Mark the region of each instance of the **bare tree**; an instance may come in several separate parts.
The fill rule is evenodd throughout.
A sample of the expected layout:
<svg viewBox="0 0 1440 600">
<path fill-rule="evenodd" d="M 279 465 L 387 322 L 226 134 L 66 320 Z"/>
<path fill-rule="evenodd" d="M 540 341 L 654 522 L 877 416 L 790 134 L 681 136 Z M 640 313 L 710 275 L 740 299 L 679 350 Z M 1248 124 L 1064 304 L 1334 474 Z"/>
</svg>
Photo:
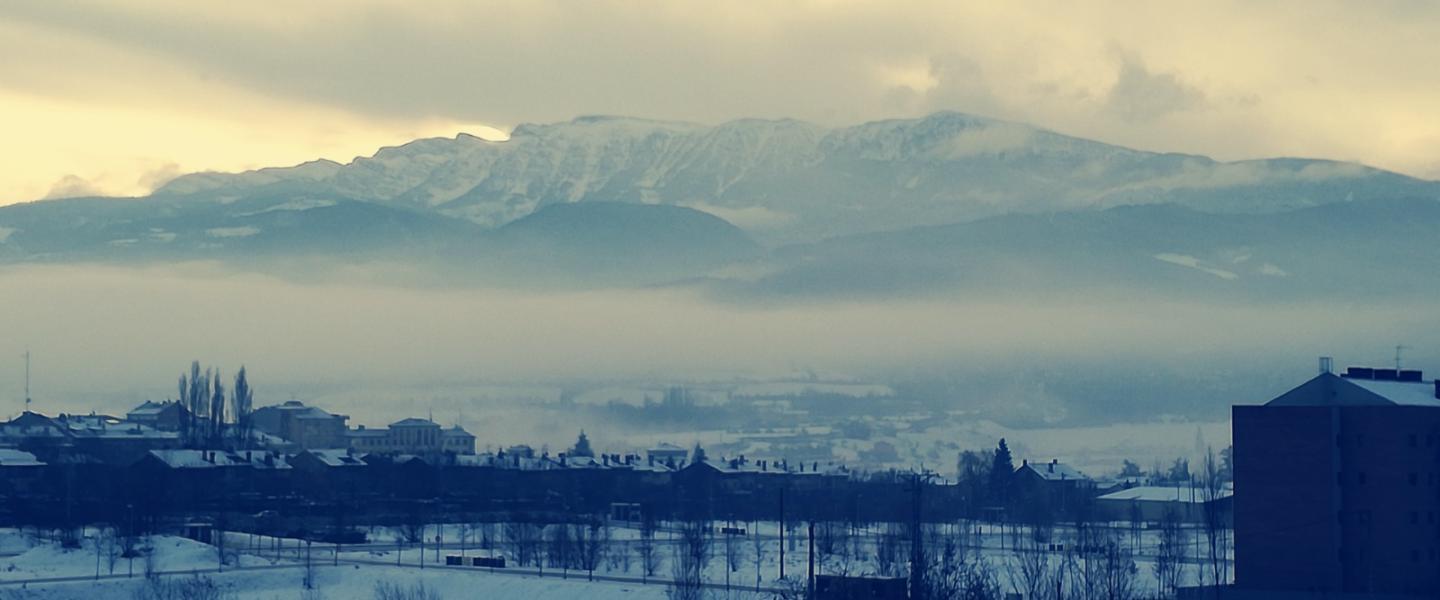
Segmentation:
<svg viewBox="0 0 1440 600">
<path fill-rule="evenodd" d="M 391 582 L 382 581 L 375 584 L 373 596 L 375 600 L 442 600 L 439 593 L 422 582 L 418 581 L 409 586 L 404 586 Z"/>
<path fill-rule="evenodd" d="M 655 537 L 656 527 L 655 519 L 647 512 L 642 515 L 636 549 L 641 561 L 642 571 L 642 582 L 655 575 L 659 567 L 660 557 L 658 556 Z"/>
<path fill-rule="evenodd" d="M 551 527 L 546 545 L 546 554 L 550 568 L 560 568 L 564 572 L 578 567 L 578 550 L 573 526 L 567 523 L 562 523 Z"/>
<path fill-rule="evenodd" d="M 511 546 L 513 557 L 520 566 L 529 566 L 540 563 L 539 556 L 540 546 L 544 538 L 544 526 L 539 524 L 527 521 L 509 522 L 505 524 L 504 531 L 507 543 Z"/>
<path fill-rule="evenodd" d="M 876 570 L 879 575 L 887 577 L 895 577 L 902 576 L 905 572 L 907 546 L 906 541 L 906 527 L 894 522 L 884 524 L 883 529 L 879 532 L 876 542 Z"/>
<path fill-rule="evenodd" d="M 1209 583 L 1217 588 L 1226 584 L 1229 578 L 1229 533 L 1220 502 L 1223 493 L 1224 474 L 1212 448 L 1207 448 L 1200 483 L 1201 483 L 1203 526 L 1206 544 L 1205 548 L 1206 554 L 1204 558 L 1209 571 Z"/>
<path fill-rule="evenodd" d="M 1047 519 L 1029 524 L 1027 535 L 1018 537 L 1014 545 L 1015 563 L 1018 567 L 1018 573 L 1011 577 L 1011 583 L 1016 592 L 1025 598 L 1035 600 L 1046 597 L 1051 593 L 1053 576 L 1050 561 L 1053 538 L 1053 526 Z"/>
<path fill-rule="evenodd" d="M 197 575 L 188 578 L 178 578 L 162 579 L 158 577 L 148 578 L 143 585 L 135 590 L 132 595 L 132 600 L 229 600 L 234 598 L 233 594 L 227 592 L 210 578 Z"/>
<path fill-rule="evenodd" d="M 723 546 L 726 570 L 726 589 L 730 589 L 730 582 L 731 574 L 739 570 L 743 563 L 743 553 L 744 547 L 738 533 L 734 531 L 733 522 L 729 531 L 725 531 Z"/>
<path fill-rule="evenodd" d="M 983 559 L 965 562 L 957 561 L 947 561 L 942 558 L 931 565 L 929 575 L 924 578 L 924 588 L 914 597 L 929 600 L 999 600 L 1002 595 L 998 578 L 989 562 Z"/>
<path fill-rule="evenodd" d="M 1133 551 L 1113 535 L 1109 535 L 1102 543 L 1097 553 L 1099 560 L 1099 589 L 1100 597 L 1109 600 L 1132 600 L 1137 594 L 1136 585 L 1137 567 L 1133 559 Z"/>
<path fill-rule="evenodd" d="M 709 562 L 711 553 L 710 525 L 706 522 L 697 520 L 685 522 L 680 525 L 679 537 L 673 547 L 672 571 L 673 575 L 669 595 L 672 600 L 701 600 L 703 596 L 704 573 Z"/>
<path fill-rule="evenodd" d="M 763 581 L 763 576 L 762 569 L 765 564 L 768 554 L 768 549 L 766 541 L 760 534 L 759 528 L 753 522 L 750 533 L 751 549 L 751 559 L 756 571 L 756 588 L 757 593 Z"/>
<path fill-rule="evenodd" d="M 609 528 L 598 519 L 587 524 L 576 526 L 575 538 L 578 552 L 578 566 L 587 571 L 587 579 L 593 580 L 593 574 L 605 557 L 609 549 L 611 538 Z"/>
<path fill-rule="evenodd" d="M 1184 563 L 1187 557 L 1188 539 L 1177 513 L 1172 509 L 1167 510 L 1161 523 L 1160 536 L 1157 547 L 1153 568 L 1159 590 L 1162 595 L 1173 595 L 1180 584 Z"/>
<path fill-rule="evenodd" d="M 818 524 L 816 528 L 815 549 L 817 558 L 822 567 L 829 571 L 844 575 L 848 574 L 850 564 L 849 555 L 850 548 L 849 529 L 847 525 L 831 521 L 825 521 Z"/>
<path fill-rule="evenodd" d="M 253 407 L 253 390 L 248 383 L 247 370 L 243 365 L 236 375 L 231 398 L 232 405 L 231 410 L 235 423 L 233 434 L 239 447 L 249 447 L 252 443 L 253 424 L 251 418 Z"/>
</svg>

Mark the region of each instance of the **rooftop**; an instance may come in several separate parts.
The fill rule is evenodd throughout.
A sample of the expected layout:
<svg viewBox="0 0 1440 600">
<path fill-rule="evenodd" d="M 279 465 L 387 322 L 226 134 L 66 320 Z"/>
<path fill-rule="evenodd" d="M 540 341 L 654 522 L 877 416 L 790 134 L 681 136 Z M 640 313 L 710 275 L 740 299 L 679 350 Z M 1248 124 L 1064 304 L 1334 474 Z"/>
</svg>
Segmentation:
<svg viewBox="0 0 1440 600">
<path fill-rule="evenodd" d="M 1119 501 L 1139 501 L 1203 503 L 1205 494 L 1203 489 L 1189 487 L 1162 486 L 1139 486 L 1122 490 L 1101 496 L 1097 499 Z M 1233 491 L 1229 489 L 1221 489 L 1218 498 L 1226 498 L 1233 495 Z"/>
<path fill-rule="evenodd" d="M 1028 469 L 1036 473 L 1043 479 L 1052 481 L 1073 480 L 1086 480 L 1090 479 L 1084 473 L 1064 463 L 1059 463 L 1056 459 L 1048 463 L 1037 463 L 1026 461 L 1018 468 L 1016 472 Z"/>
<path fill-rule="evenodd" d="M 23 466 L 44 466 L 45 463 L 38 460 L 33 454 L 19 450 L 10 448 L 0 448 L 0 466 L 8 467 Z"/>
<path fill-rule="evenodd" d="M 1323 373 L 1264 404 L 1268 406 L 1406 406 L 1440 407 L 1436 384 L 1419 379 L 1419 372 L 1408 381 L 1374 378 L 1366 375 L 1383 369 L 1351 368 L 1345 377 Z"/>
</svg>

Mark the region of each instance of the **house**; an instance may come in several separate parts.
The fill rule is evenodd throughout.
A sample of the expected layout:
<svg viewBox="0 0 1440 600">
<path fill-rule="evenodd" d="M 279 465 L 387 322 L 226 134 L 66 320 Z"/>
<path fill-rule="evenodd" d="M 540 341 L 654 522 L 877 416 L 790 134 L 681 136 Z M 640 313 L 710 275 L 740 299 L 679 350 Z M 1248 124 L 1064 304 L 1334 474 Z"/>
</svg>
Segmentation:
<svg viewBox="0 0 1440 600">
<path fill-rule="evenodd" d="M 45 460 L 51 460 L 63 451 L 73 447 L 73 437 L 66 427 L 47 416 L 26 410 L 20 415 L 4 423 L 0 423 L 0 445 L 17 448 L 33 453 Z"/>
<path fill-rule="evenodd" d="M 307 406 L 300 402 L 292 400 L 281 404 L 263 407 L 255 410 L 251 415 L 251 421 L 256 430 L 287 440 L 300 449 L 344 448 L 348 446 L 347 429 L 348 416 L 329 413 L 316 407 Z"/>
<path fill-rule="evenodd" d="M 1205 521 L 1207 508 L 1219 511 L 1218 516 L 1227 527 L 1231 520 L 1233 491 L 1228 488 L 1219 489 L 1213 499 L 1207 500 L 1205 491 L 1196 487 L 1184 486 L 1134 486 L 1099 496 L 1095 500 L 1096 513 L 1101 521 L 1136 521 L 1150 523 L 1160 523 L 1172 515 L 1182 523 L 1202 525 Z"/>
<path fill-rule="evenodd" d="M 126 413 L 125 421 L 145 426 L 160 431 L 174 432 L 179 431 L 181 424 L 188 416 L 189 411 L 178 401 L 155 402 L 147 401 Z"/>
<path fill-rule="evenodd" d="M 1440 380 L 1426 382 L 1420 370 L 1350 367 L 1342 377 L 1331 373 L 1324 359 L 1320 374 L 1262 405 L 1239 405 L 1232 407 L 1235 487 L 1240 491 L 1234 501 L 1235 589 L 1253 591 L 1257 597 L 1285 592 L 1326 595 L 1330 597 L 1419 596 L 1434 597 L 1440 593 Z"/>
<path fill-rule="evenodd" d="M 352 495 L 365 488 L 368 464 L 364 461 L 364 456 L 349 449 L 315 449 L 302 451 L 289 458 L 289 462 L 296 474 L 297 488 L 315 497 Z"/>
<path fill-rule="evenodd" d="M 1049 463 L 1035 463 L 1025 460 L 1016 470 L 1012 478 L 1013 501 L 1023 512 L 1027 510 L 1045 510 L 1068 518 L 1077 516 L 1089 507 L 1090 500 L 1094 497 L 1095 483 L 1082 472 L 1053 458 Z"/>
</svg>

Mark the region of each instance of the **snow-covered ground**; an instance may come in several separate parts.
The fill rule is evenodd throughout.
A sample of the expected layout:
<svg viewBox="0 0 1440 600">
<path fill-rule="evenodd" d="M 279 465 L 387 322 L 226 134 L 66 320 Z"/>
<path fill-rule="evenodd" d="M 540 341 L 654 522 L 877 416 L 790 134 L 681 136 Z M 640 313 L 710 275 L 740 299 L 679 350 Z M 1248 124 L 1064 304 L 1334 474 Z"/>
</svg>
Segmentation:
<svg viewBox="0 0 1440 600">
<path fill-rule="evenodd" d="M 666 597 L 664 581 L 671 577 L 670 558 L 679 544 L 674 526 L 662 526 L 655 536 L 655 555 L 659 559 L 653 575 L 646 575 L 640 553 L 639 531 L 621 526 L 607 528 L 610 552 L 588 582 L 587 573 L 518 565 L 499 525 L 489 528 L 487 544 L 483 527 L 465 527 L 465 547 L 460 547 L 462 528 L 454 524 L 427 529 L 424 549 L 417 545 L 397 545 L 394 531 L 378 528 L 371 531 L 371 542 L 358 546 L 309 545 L 309 559 L 320 598 L 368 598 L 378 581 L 408 585 L 421 580 L 445 598 L 468 598 L 481 588 L 495 598 L 584 598 L 595 600 Z M 173 577 L 193 577 L 197 571 L 229 592 L 235 600 L 299 598 L 306 572 L 306 543 L 234 533 L 226 537 L 228 560 L 223 572 L 217 572 L 219 552 L 212 546 L 174 536 L 154 536 L 145 542 L 153 559 L 111 559 L 104 543 L 98 553 L 91 530 L 78 549 L 62 549 L 57 542 L 36 539 L 11 529 L 0 532 L 0 597 L 62 599 L 130 598 L 143 581 L 147 568 Z M 745 589 L 778 587 L 780 544 L 777 522 L 725 524 L 746 530 L 729 544 L 718 533 L 711 545 L 705 580 L 716 587 L 730 585 L 736 596 Z M 961 541 L 966 557 L 982 557 L 991 565 L 1004 591 L 1015 590 L 1009 574 L 1017 571 L 1014 532 L 991 525 L 969 528 L 951 525 L 940 532 Z M 818 542 L 817 573 L 875 574 L 877 546 L 884 527 L 861 527 L 835 545 L 845 551 L 824 556 L 824 542 Z M 1159 533 L 1116 524 L 1112 534 L 1135 554 L 1137 589 L 1150 592 L 1156 588 L 1153 565 Z M 794 577 L 804 574 L 808 559 L 804 526 L 787 530 L 784 561 L 787 575 Z M 509 555 L 508 568 L 440 567 L 446 556 Z M 1194 585 L 1203 538 L 1199 530 L 1190 531 L 1189 563 L 1181 583 Z M 1068 544 L 1073 532 L 1058 526 L 1054 541 Z M 433 541 L 438 532 L 444 544 L 437 552 Z M 757 547 L 763 557 L 758 568 L 754 559 Z M 1051 557 L 1052 565 L 1061 562 L 1058 552 Z M 934 546 L 929 552 L 937 556 L 944 550 Z"/>
</svg>

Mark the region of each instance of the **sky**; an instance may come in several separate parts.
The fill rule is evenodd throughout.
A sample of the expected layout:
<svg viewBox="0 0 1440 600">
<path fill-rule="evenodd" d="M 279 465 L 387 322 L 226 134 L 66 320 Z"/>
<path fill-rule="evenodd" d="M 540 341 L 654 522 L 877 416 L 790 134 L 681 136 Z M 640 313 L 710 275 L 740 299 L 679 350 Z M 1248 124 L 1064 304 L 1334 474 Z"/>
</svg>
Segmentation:
<svg viewBox="0 0 1440 600">
<path fill-rule="evenodd" d="M 713 123 L 741 117 L 797 118 L 834 126 L 953 110 L 1031 123 L 1061 132 L 1144 149 L 1201 153 L 1228 160 L 1276 156 L 1304 156 L 1356 161 L 1421 177 L 1440 178 L 1440 4 L 1418 1 L 1016 2 L 765 1 L 759 2 L 313 0 L 309 2 L 200 3 L 178 0 L 124 2 L 10 0 L 0 5 L 0 160 L 0 205 L 48 197 L 143 194 L 179 173 L 289 165 L 321 157 L 343 161 L 416 138 L 468 132 L 498 139 L 519 123 L 560 121 L 587 114 L 612 114 Z"/>
</svg>

